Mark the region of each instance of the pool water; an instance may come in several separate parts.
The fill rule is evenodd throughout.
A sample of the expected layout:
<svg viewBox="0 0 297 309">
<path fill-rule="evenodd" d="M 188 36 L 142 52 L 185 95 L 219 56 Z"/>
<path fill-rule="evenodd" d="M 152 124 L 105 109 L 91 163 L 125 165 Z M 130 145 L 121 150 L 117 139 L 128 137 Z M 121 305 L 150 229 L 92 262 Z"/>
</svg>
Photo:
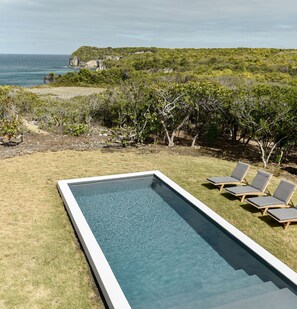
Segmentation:
<svg viewBox="0 0 297 309">
<path fill-rule="evenodd" d="M 256 304 L 259 297 L 270 299 L 284 297 L 296 303 L 297 298 L 294 289 L 284 278 L 277 274 L 234 239 L 172 189 L 155 176 L 148 176 L 136 178 L 93 182 L 84 184 L 71 184 L 70 188 L 95 237 L 110 265 L 128 301 L 132 308 L 217 308 L 231 308 L 229 304 L 240 302 L 254 298 Z"/>
</svg>

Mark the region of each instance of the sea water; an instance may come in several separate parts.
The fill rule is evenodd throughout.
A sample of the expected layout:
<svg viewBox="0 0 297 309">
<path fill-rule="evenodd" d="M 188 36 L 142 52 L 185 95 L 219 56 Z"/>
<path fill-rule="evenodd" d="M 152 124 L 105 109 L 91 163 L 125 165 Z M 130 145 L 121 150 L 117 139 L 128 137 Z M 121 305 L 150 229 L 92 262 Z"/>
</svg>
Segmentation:
<svg viewBox="0 0 297 309">
<path fill-rule="evenodd" d="M 48 74 L 52 72 L 56 74 L 64 74 L 67 72 L 74 70 L 68 67 L 69 55 L 47 55 L 13 54 L 0 54 L 0 85 L 12 85 L 28 87 L 29 86 L 40 85 L 44 83 L 43 78 Z"/>
</svg>

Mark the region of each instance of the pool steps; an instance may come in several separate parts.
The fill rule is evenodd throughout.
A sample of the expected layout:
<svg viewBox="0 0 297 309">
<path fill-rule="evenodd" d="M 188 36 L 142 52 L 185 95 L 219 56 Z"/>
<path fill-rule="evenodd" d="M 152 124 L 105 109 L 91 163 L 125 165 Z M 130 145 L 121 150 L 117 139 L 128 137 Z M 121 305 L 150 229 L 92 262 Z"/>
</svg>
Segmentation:
<svg viewBox="0 0 297 309">
<path fill-rule="evenodd" d="M 134 304 L 133 308 L 142 309 L 156 308 L 169 309 L 192 309 L 201 308 L 206 309 L 210 308 L 219 309 L 250 309 L 254 308 L 269 309 L 275 308 L 290 309 L 296 308 L 296 295 L 287 288 L 281 289 L 271 282 L 263 282 L 258 276 L 254 275 L 249 276 L 242 270 L 235 270 L 224 280 L 219 280 L 215 277 L 209 279 L 209 281 L 204 283 L 198 288 L 192 287 L 198 291 L 193 294 L 193 290 L 189 291 L 179 291 L 179 293 L 174 293 L 175 288 L 170 292 L 170 284 L 162 289 L 168 296 L 159 300 L 157 299 L 144 302 L 144 299 L 139 299 L 139 304 L 134 298 Z M 187 299 L 186 303 L 180 300 Z"/>
<path fill-rule="evenodd" d="M 283 288 L 273 292 L 267 293 L 253 297 L 240 301 L 235 302 L 217 307 L 214 309 L 249 309 L 253 308 L 270 309 L 292 309 L 296 308 L 296 295 L 287 288 Z"/>
</svg>

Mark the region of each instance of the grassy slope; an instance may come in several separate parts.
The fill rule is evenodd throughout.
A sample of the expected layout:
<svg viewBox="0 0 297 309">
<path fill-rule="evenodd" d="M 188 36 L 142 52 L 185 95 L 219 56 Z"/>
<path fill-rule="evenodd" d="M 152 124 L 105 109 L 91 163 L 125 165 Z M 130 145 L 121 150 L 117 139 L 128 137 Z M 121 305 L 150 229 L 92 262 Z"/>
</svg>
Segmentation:
<svg viewBox="0 0 297 309">
<path fill-rule="evenodd" d="M 0 212 L 0 307 L 17 308 L 103 308 L 100 298 L 95 286 L 87 263 L 76 238 L 56 188 L 56 180 L 82 177 L 158 169 L 164 173 L 271 252 L 295 270 L 297 270 L 297 225 L 292 225 L 286 233 L 281 226 L 265 219 L 259 219 L 260 214 L 243 205 L 238 200 L 228 198 L 216 190 L 203 185 L 207 176 L 230 174 L 235 163 L 207 157 L 187 156 L 165 151 L 152 152 L 148 149 L 146 151 L 132 150 L 110 152 L 106 151 L 77 152 L 69 151 L 42 153 L 2 160 L 0 174 L 2 192 Z M 275 177 L 268 189 L 273 191 L 279 180 Z M 249 172 L 249 180 L 256 174 L 256 167 Z M 293 201 L 297 202 L 296 193 Z"/>
</svg>

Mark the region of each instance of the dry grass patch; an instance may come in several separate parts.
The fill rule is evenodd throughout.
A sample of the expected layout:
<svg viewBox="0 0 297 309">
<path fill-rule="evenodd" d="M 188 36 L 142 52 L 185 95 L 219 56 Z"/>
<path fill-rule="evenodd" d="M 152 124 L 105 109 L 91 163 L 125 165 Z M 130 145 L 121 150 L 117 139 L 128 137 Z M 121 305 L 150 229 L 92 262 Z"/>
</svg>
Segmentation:
<svg viewBox="0 0 297 309">
<path fill-rule="evenodd" d="M 297 224 L 293 225 L 285 232 L 281 226 L 264 217 L 247 206 L 225 194 L 220 194 L 217 189 L 206 185 L 205 178 L 209 176 L 229 175 L 236 163 L 212 158 L 176 154 L 175 152 L 163 150 L 158 152 L 135 150 L 103 151 L 92 151 L 86 152 L 66 151 L 46 153 L 38 153 L 26 156 L 2 160 L 0 174 L 1 179 L 0 236 L 0 308 L 104 308 L 85 259 L 56 188 L 56 180 L 150 170 L 159 170 L 172 179 L 279 258 L 296 271 L 297 267 Z M 272 192 L 280 181 L 275 176 L 269 188 Z M 256 168 L 252 168 L 248 175 L 250 180 L 256 173 Z M 295 203 L 297 199 L 296 193 L 294 197 Z"/>
<path fill-rule="evenodd" d="M 101 93 L 105 91 L 107 89 L 102 88 L 88 87 L 38 87 L 36 88 L 28 88 L 27 90 L 35 94 L 42 96 L 50 96 L 55 97 L 61 99 L 70 99 L 79 96 L 86 96 L 97 93 Z"/>
</svg>

